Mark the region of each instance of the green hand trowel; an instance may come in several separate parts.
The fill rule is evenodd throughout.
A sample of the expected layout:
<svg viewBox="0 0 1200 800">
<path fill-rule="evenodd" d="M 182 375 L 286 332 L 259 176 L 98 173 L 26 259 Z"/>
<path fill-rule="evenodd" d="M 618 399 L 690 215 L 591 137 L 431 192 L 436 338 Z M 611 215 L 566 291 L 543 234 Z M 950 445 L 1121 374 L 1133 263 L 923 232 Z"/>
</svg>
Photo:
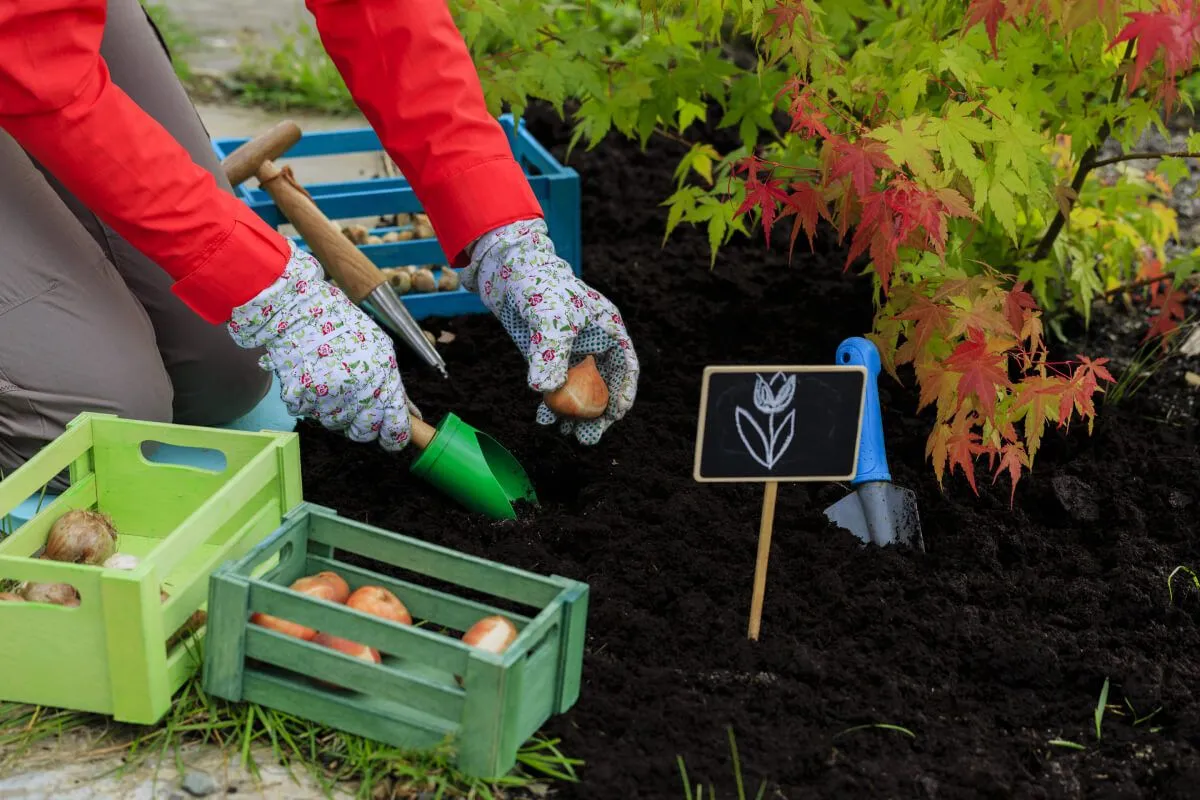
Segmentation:
<svg viewBox="0 0 1200 800">
<path fill-rule="evenodd" d="M 538 500 L 531 482 L 521 464 L 493 438 L 477 430 L 451 412 L 435 428 L 417 417 L 411 417 L 413 437 L 412 443 L 422 451 L 410 466 L 410 473 L 431 484 L 470 510 L 499 519 L 514 519 L 516 515 L 513 503 L 523 500 L 536 505 Z"/>
<path fill-rule="evenodd" d="M 532 483 L 518 461 L 493 438 L 477 430 L 451 412 L 435 428 L 416 416 L 411 416 L 412 442 L 421 452 L 411 465 L 410 472 L 471 510 L 499 519 L 516 519 L 514 503 L 522 500 L 537 506 L 538 501 Z M 546 404 L 558 414 L 583 419 L 599 417 L 608 406 L 608 391 L 590 355 L 569 370 L 567 381 L 560 389 L 544 394 Z"/>
</svg>

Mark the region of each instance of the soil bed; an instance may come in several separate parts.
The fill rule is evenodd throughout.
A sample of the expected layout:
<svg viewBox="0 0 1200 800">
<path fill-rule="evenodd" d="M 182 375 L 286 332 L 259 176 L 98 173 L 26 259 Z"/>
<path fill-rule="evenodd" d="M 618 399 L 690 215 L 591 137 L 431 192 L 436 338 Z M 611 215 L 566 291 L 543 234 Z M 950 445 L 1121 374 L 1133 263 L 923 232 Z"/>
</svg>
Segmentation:
<svg viewBox="0 0 1200 800">
<path fill-rule="evenodd" d="M 762 487 L 696 485 L 690 472 L 702 367 L 722 363 L 831 363 L 839 340 L 869 329 L 871 309 L 868 280 L 841 273 L 841 252 L 813 257 L 801 246 L 793 263 L 756 240 L 734 242 L 711 270 L 703 231 L 683 230 L 660 250 L 678 146 L 655 144 L 647 154 L 615 141 L 569 160 L 582 175 L 585 278 L 620 305 L 642 360 L 641 388 L 634 412 L 593 449 L 574 446 L 532 422 L 536 402 L 524 387 L 524 365 L 496 321 L 483 315 L 428 324 L 457 336 L 443 351 L 453 379 L 444 382 L 410 365 L 408 386 L 431 421 L 451 410 L 508 445 L 533 476 L 544 506 L 537 515 L 502 525 L 467 514 L 406 475 L 408 460 L 348 442 L 309 423 L 302 426 L 306 497 L 350 517 L 519 566 L 589 581 L 593 592 L 581 700 L 547 732 L 562 736 L 565 753 L 585 760 L 582 784 L 561 788 L 561 798 L 682 798 L 676 755 L 683 756 L 693 780 L 715 783 L 719 797 L 735 797 L 726 727 L 732 726 L 751 793 L 765 777 L 774 796 L 791 798 L 1194 797 L 1200 774 L 1200 595 L 1177 575 L 1174 605 L 1168 599 L 1167 575 L 1180 564 L 1198 569 L 1195 417 L 1179 361 L 1118 407 L 1104 409 L 1093 436 L 1048 434 L 1033 475 L 1023 479 L 1010 510 L 1008 482 L 982 474 L 978 499 L 957 475 L 940 491 L 923 456 L 928 421 L 915 416 L 916 393 L 884 377 L 881 386 L 893 479 L 918 493 L 928 553 L 863 549 L 850 535 L 827 526 L 821 510 L 845 493 L 845 486 L 781 486 L 760 643 L 745 639 Z M 531 130 L 562 159 L 569 130 L 540 113 L 530 119 Z M 1101 356 L 1114 347 L 1103 322 L 1067 350 Z M 1112 683 L 1100 742 L 1092 715 L 1105 678 Z M 843 731 L 876 722 L 905 727 L 913 736 L 877 728 Z M 1058 737 L 1085 745 L 1082 751 L 1049 744 Z M 1127 350 L 1140 334 L 1121 333 Z"/>
</svg>

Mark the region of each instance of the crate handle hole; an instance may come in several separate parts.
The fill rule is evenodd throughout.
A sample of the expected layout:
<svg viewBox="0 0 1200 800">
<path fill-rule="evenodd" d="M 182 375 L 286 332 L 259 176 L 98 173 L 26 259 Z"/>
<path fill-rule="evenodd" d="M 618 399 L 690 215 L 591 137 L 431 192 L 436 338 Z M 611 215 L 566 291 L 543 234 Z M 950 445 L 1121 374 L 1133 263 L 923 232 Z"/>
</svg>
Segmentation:
<svg viewBox="0 0 1200 800">
<path fill-rule="evenodd" d="M 29 582 L 30 588 L 34 588 L 39 596 L 29 600 L 24 591 L 17 591 L 16 587 L 4 590 L 25 598 L 23 602 L 5 599 L 0 600 L 0 604 L 48 606 L 54 606 L 69 610 L 76 610 L 83 602 L 83 597 L 73 585 L 65 583 L 45 582 Z"/>
<path fill-rule="evenodd" d="M 223 473 L 229 465 L 225 453 L 218 449 L 175 445 L 155 440 L 143 440 L 140 445 L 141 454 L 144 460 L 150 463 L 186 467 L 215 474 Z"/>
</svg>

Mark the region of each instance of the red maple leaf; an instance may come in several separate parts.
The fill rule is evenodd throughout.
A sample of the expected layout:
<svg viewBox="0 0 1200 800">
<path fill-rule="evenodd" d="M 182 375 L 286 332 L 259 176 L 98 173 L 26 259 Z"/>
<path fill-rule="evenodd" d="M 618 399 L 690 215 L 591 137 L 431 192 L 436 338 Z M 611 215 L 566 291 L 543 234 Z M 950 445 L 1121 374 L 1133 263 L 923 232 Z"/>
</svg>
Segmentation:
<svg viewBox="0 0 1200 800">
<path fill-rule="evenodd" d="M 1130 94 L 1139 86 L 1144 73 L 1160 50 L 1163 54 L 1163 65 L 1167 78 L 1166 87 L 1173 96 L 1175 77 L 1190 65 L 1194 56 L 1200 19 L 1200 8 L 1195 0 L 1160 0 L 1158 10 L 1151 12 L 1130 12 L 1126 15 L 1132 20 L 1113 38 L 1109 50 L 1124 42 L 1137 39 L 1133 76 L 1126 89 Z"/>
<path fill-rule="evenodd" d="M 950 307 L 934 302 L 922 294 L 914 294 L 911 307 L 896 315 L 894 319 L 915 321 L 912 335 L 906 338 L 912 342 L 917 350 L 923 349 L 933 335 L 942 332 L 952 317 L 952 312 Z"/>
<path fill-rule="evenodd" d="M 1169 337 L 1174 334 L 1185 317 L 1185 310 L 1183 304 L 1186 299 L 1186 295 L 1183 291 L 1175 289 L 1169 280 L 1165 284 L 1165 290 L 1150 302 L 1150 307 L 1158 309 L 1158 313 L 1153 319 L 1153 323 L 1142 341 L 1147 341 L 1157 336 L 1161 338 L 1162 347 L 1165 351 L 1169 345 Z"/>
<path fill-rule="evenodd" d="M 803 17 L 807 27 L 811 30 L 812 22 L 811 13 L 806 4 L 806 0 L 781 0 L 771 8 L 766 10 L 766 14 L 770 15 L 773 21 L 771 29 L 767 32 L 766 37 L 771 37 L 779 31 L 784 29 L 793 30 L 797 18 Z"/>
<path fill-rule="evenodd" d="M 1005 296 L 1005 315 L 1019 341 L 1025 328 L 1025 322 L 1031 310 L 1037 310 L 1037 304 L 1033 296 L 1024 290 L 1025 282 L 1017 282 Z"/>
<path fill-rule="evenodd" d="M 771 230 L 777 215 L 777 203 L 786 203 L 789 194 L 783 187 L 783 179 L 773 177 L 769 173 L 766 182 L 759 180 L 759 169 L 756 162 L 745 167 L 748 173 L 744 184 L 746 193 L 744 201 L 735 212 L 734 216 L 740 216 L 758 207 L 761 212 L 761 220 L 767 246 L 769 247 Z M 743 161 L 758 161 L 752 157 Z"/>
<path fill-rule="evenodd" d="M 1094 418 L 1095 412 L 1093 396 L 1099 388 L 1099 380 L 1115 382 L 1114 378 L 1104 365 L 1108 362 L 1108 358 L 1092 359 L 1082 355 L 1078 355 L 1079 362 L 1069 380 L 1065 382 L 1060 396 L 1059 415 L 1059 426 L 1065 426 L 1069 423 L 1073 411 L 1078 412 L 1080 416 L 1089 419 Z"/>
<path fill-rule="evenodd" d="M 1012 21 L 1014 18 L 1006 0 L 972 0 L 967 10 L 967 19 L 964 26 L 964 32 L 983 21 L 994 56 L 998 57 L 997 39 L 999 24 L 1004 21 Z"/>
<path fill-rule="evenodd" d="M 863 209 L 852 240 L 844 267 L 845 270 L 861 255 L 869 250 L 872 265 L 880 281 L 884 294 L 888 292 L 892 269 L 897 259 L 898 240 L 896 236 L 896 224 L 887 200 L 885 192 L 873 192 L 864 199 Z"/>
<path fill-rule="evenodd" d="M 946 443 L 946 449 L 948 466 L 952 474 L 956 467 L 962 471 L 973 491 L 978 494 L 974 471 L 974 460 L 976 456 L 988 450 L 980 444 L 980 435 L 969 428 L 970 423 L 956 419 Z M 969 414 L 966 419 L 973 419 Z"/>
<path fill-rule="evenodd" d="M 1012 507 L 1015 497 L 1015 488 L 1020 479 L 1022 467 L 1028 468 L 1030 463 L 1023 444 L 1018 441 L 1011 441 L 1004 444 L 1000 451 L 999 463 L 993 476 L 993 484 L 1002 472 L 1007 471 L 1009 475 L 1011 485 L 1010 498 L 1010 508 Z"/>
<path fill-rule="evenodd" d="M 1146 283 L 1146 288 L 1151 300 L 1155 300 L 1161 287 L 1168 277 L 1163 270 L 1162 262 L 1156 257 L 1149 247 L 1143 249 L 1142 256 L 1137 273 L 1138 279 Z"/>
<path fill-rule="evenodd" d="M 982 409 L 989 419 L 994 415 L 997 388 L 1008 388 L 1011 384 L 1004 367 L 1004 354 L 990 352 L 989 343 L 983 331 L 977 328 L 970 328 L 966 341 L 960 343 L 945 361 L 947 368 L 960 374 L 958 386 L 960 408 L 967 396 L 974 395 L 978 400 Z"/>
<path fill-rule="evenodd" d="M 816 228 L 820 217 L 830 219 L 827 202 L 821 192 L 809 183 L 797 182 L 792 185 L 791 192 L 784 201 L 784 207 L 778 219 L 782 219 L 794 213 L 795 219 L 790 238 L 789 259 L 793 251 L 796 240 L 801 228 L 806 234 L 812 250 Z"/>
<path fill-rule="evenodd" d="M 872 189 L 877 179 L 879 169 L 895 169 L 895 164 L 887 153 L 887 145 L 882 141 L 865 138 L 852 142 L 840 137 L 834 137 L 832 150 L 829 180 L 834 181 L 844 176 L 850 176 L 851 185 L 860 199 L 865 199 Z"/>
<path fill-rule="evenodd" d="M 1109 362 L 1109 357 L 1094 359 L 1081 354 L 1077 354 L 1079 364 L 1076 369 L 1076 373 L 1081 375 L 1082 384 L 1085 391 L 1094 392 L 1098 387 L 1098 380 L 1103 380 L 1115 383 L 1115 379 L 1104 365 Z"/>
<path fill-rule="evenodd" d="M 964 202 L 958 202 L 962 197 L 952 189 L 933 190 L 923 189 L 906 176 L 898 175 L 891 181 L 887 191 L 887 201 L 897 220 L 896 241 L 915 247 L 933 250 L 940 256 L 944 255 L 946 236 L 946 216 L 977 217 Z"/>
<path fill-rule="evenodd" d="M 789 108 L 791 123 L 789 127 L 789 133 L 803 133 L 809 136 L 820 136 L 827 139 L 832 135 L 825 122 L 828 113 L 817 107 L 811 92 L 805 90 L 793 95 Z"/>
</svg>

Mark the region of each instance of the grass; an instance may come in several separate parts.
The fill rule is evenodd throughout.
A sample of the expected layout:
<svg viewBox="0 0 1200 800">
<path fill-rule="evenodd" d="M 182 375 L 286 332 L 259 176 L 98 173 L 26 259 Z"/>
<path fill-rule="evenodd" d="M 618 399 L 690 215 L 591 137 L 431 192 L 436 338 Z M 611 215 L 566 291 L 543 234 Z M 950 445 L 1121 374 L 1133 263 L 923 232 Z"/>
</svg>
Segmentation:
<svg viewBox="0 0 1200 800">
<path fill-rule="evenodd" d="M 102 715 L 0 702 L 0 775 L 10 771 L 34 747 L 80 729 L 99 731 L 93 753 L 121 754 L 123 763 L 111 772 L 123 773 L 149 766 L 156 771 L 169 758 L 183 773 L 182 748 L 189 744 L 217 745 L 226 757 L 239 756 L 243 765 L 256 778 L 260 776 L 253 752 L 264 747 L 295 778 L 297 768 L 306 771 L 330 796 L 335 786 L 358 783 L 356 797 L 417 798 L 471 798 L 490 800 L 543 793 L 552 781 L 577 782 L 576 768 L 583 762 L 566 757 L 558 747 L 558 740 L 535 737 L 518 753 L 518 766 L 506 777 L 486 781 L 462 775 L 453 766 L 449 745 L 429 752 L 411 752 L 314 724 L 303 719 L 251 703 L 231 703 L 205 695 L 198 675 L 183 686 L 166 718 L 156 727 L 121 725 Z"/>
<path fill-rule="evenodd" d="M 1200 578 L 1195 571 L 1188 567 L 1183 565 L 1179 565 L 1174 568 L 1167 578 L 1167 583 L 1169 599 L 1169 604 L 1174 605 L 1174 579 L 1176 575 L 1182 572 L 1190 576 L 1192 584 L 1197 591 L 1200 592 Z"/>
<path fill-rule="evenodd" d="M 677 755 L 677 763 L 683 784 L 685 800 L 715 800 L 717 795 L 711 784 L 706 789 L 704 784 L 698 783 L 693 787 L 689 778 L 683 757 Z M 741 764 L 732 727 L 728 727 L 727 732 L 729 741 L 738 800 L 748 800 L 742 772 Z M 765 781 L 761 781 L 757 792 L 754 796 L 755 800 L 761 800 L 765 795 L 767 786 Z"/>
<path fill-rule="evenodd" d="M 236 97 L 242 103 L 280 111 L 303 109 L 335 114 L 354 113 L 357 108 L 343 79 L 325 50 L 316 32 L 309 25 L 300 24 L 295 32 L 279 30 L 279 43 L 276 47 L 264 48 L 257 44 L 242 46 L 242 62 L 232 77 Z"/>
<path fill-rule="evenodd" d="M 1126 716 L 1119 706 L 1109 705 L 1110 680 L 1106 677 L 1100 691 L 1093 713 L 1094 736 L 1097 742 L 1102 741 L 1102 724 L 1106 713 L 1110 712 L 1118 716 Z M 1153 719 L 1163 708 L 1158 708 L 1146 715 L 1140 716 L 1126 697 L 1123 704 L 1128 710 L 1134 726 L 1139 727 Z M 1056 738 L 1048 741 L 1051 746 L 1081 751 L 1087 751 L 1087 746 L 1079 742 L 1060 738 Z M 1159 725 L 1146 729 L 1151 733 L 1159 733 L 1162 729 Z"/>
<path fill-rule="evenodd" d="M 154 22 L 162 37 L 171 56 L 176 74 L 185 84 L 193 78 L 192 69 L 183 54 L 198 41 L 186 26 L 177 20 L 165 4 L 151 0 L 140 0 L 143 7 Z"/>
</svg>

